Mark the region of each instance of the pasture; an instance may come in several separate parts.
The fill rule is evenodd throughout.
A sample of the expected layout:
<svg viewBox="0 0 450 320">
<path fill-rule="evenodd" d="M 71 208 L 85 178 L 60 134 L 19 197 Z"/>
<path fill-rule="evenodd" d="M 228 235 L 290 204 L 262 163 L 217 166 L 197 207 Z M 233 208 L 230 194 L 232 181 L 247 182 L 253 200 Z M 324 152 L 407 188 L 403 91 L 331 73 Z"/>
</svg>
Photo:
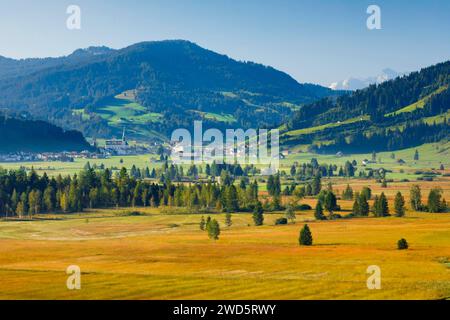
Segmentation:
<svg viewBox="0 0 450 320">
<path fill-rule="evenodd" d="M 386 174 L 389 179 L 415 179 L 420 175 L 415 172 L 419 170 L 439 169 L 442 163 L 446 169 L 450 169 L 450 142 L 439 143 L 425 144 L 416 148 L 411 148 L 393 152 L 383 152 L 377 154 L 377 159 L 382 161 L 377 163 L 367 165 L 365 168 L 377 169 L 382 168 L 393 171 Z M 158 168 L 163 165 L 154 161 L 160 158 L 152 153 L 147 155 L 121 156 L 114 156 L 107 159 L 83 159 L 79 158 L 72 162 L 36 162 L 0 163 L 0 167 L 6 169 L 18 169 L 22 167 L 28 170 L 34 169 L 37 173 L 42 174 L 45 172 L 50 176 L 73 174 L 80 172 L 88 161 L 93 165 L 99 166 L 103 163 L 106 168 L 120 168 L 124 167 L 130 169 L 134 165 L 138 168 Z M 372 154 L 347 154 L 341 157 L 334 155 L 320 155 L 307 152 L 306 147 L 297 149 L 284 159 L 280 160 L 280 170 L 285 170 L 287 173 L 294 162 L 303 163 L 309 163 L 312 158 L 316 158 L 322 164 L 329 164 L 344 165 L 346 161 L 351 161 L 356 160 L 359 166 L 364 159 L 371 159 Z M 413 160 L 415 150 L 419 150 L 420 158 L 418 161 Z M 399 159 L 405 160 L 405 164 L 398 164 Z M 394 152 L 395 158 L 390 158 Z"/>
<path fill-rule="evenodd" d="M 30 221 L 0 221 L 0 299 L 444 299 L 450 297 L 450 215 L 422 213 L 408 211 L 406 217 L 368 218 L 343 219 L 334 221 L 314 221 L 313 211 L 298 211 L 295 225 L 275 226 L 274 221 L 284 213 L 265 214 L 265 226 L 254 227 L 250 213 L 232 214 L 232 227 L 226 227 L 224 214 L 210 214 L 220 222 L 222 232 L 218 241 L 209 240 L 206 232 L 199 229 L 200 214 L 181 214 L 175 209 L 136 208 L 142 215 L 132 216 L 126 213 L 132 210 L 111 209 L 86 212 L 82 214 L 39 216 L 40 220 Z M 81 290 L 70 291 L 66 287 L 66 267 L 77 264 L 81 269 Z M 381 269 L 383 287 L 379 290 L 369 290 L 366 285 L 367 275 L 366 270 L 369 265 L 378 265 Z M 307 222 L 313 232 L 314 243 L 313 247 L 299 247 L 298 242 L 299 229 Z M 383 189 L 387 194 L 392 208 L 393 195 L 400 189 L 407 196 L 408 182 Z M 411 249 L 398 251 L 395 243 L 401 238 L 406 238 Z M 446 198 L 450 195 L 449 180 L 441 181 Z M 344 215 L 351 208 L 351 201 L 340 201 Z M 354 190 L 358 190 L 363 181 L 353 180 Z M 336 182 L 336 189 L 342 188 L 347 181 Z M 317 200 L 310 198 L 301 202 L 313 204 Z M 432 187 L 430 183 L 423 186 L 424 190 Z M 373 189 L 376 194 L 381 190 Z"/>
<path fill-rule="evenodd" d="M 0 220 L 0 299 L 450 299 L 450 214 L 435 214 L 407 211 L 406 217 L 340 219 L 333 221 L 315 221 L 313 210 L 297 211 L 296 223 L 282 226 L 274 226 L 275 219 L 284 216 L 284 212 L 266 213 L 263 227 L 254 227 L 251 213 L 237 213 L 232 215 L 232 227 L 225 227 L 225 214 L 217 213 L 203 214 L 197 210 L 164 207 L 93 210 L 75 214 L 38 215 L 33 221 Z M 434 170 L 441 173 L 448 173 L 450 146 L 448 142 L 419 146 L 420 160 L 413 161 L 414 148 L 394 152 L 395 158 L 388 152 L 376 154 L 382 162 L 366 166 L 375 169 L 383 167 L 389 171 L 386 178 L 395 180 L 384 189 L 375 180 L 332 178 L 333 189 L 339 194 L 349 183 L 355 192 L 368 185 L 378 196 L 382 191 L 387 195 L 391 212 L 396 191 L 402 191 L 409 209 L 409 188 L 415 183 L 420 184 L 424 203 L 430 189 L 437 186 L 441 187 L 445 198 L 450 200 L 450 178 L 438 174 L 433 181 L 417 181 L 418 170 Z M 321 163 L 343 165 L 346 161 L 370 159 L 371 154 L 335 156 L 331 155 L 314 155 L 303 151 L 291 154 L 281 162 L 281 169 L 287 171 L 294 162 L 309 162 L 313 156 Z M 34 167 L 41 174 L 46 171 L 49 175 L 78 173 L 88 160 L 78 159 L 73 163 L 32 163 L 0 164 L 4 168 Z M 103 163 L 107 167 L 160 167 L 150 155 L 90 160 L 91 165 Z M 209 215 L 219 221 L 221 229 L 220 240 L 210 240 L 205 232 L 198 229 L 201 215 Z M 71 265 L 78 265 L 81 269 L 81 290 L 68 290 L 66 268 Z M 370 291 L 365 284 L 369 275 L 366 271 L 370 265 L 380 266 L 382 289 Z M 306 222 L 310 226 L 314 241 L 313 247 L 299 247 L 298 242 L 299 231 Z M 344 216 L 350 212 L 353 201 L 338 200 Z M 408 250 L 397 250 L 397 241 L 404 237 L 411 246 Z M 299 201 L 314 207 L 318 199 L 309 197 Z M 266 184 L 260 183 L 260 196 L 265 197 Z M 324 177 L 322 182 L 325 187 L 329 180 Z M 397 159 L 404 159 L 406 164 L 399 164 Z M 283 196 L 284 204 L 292 199 Z M 135 209 L 140 215 L 129 215 Z M 442 163 L 446 170 L 438 170 Z"/>
</svg>

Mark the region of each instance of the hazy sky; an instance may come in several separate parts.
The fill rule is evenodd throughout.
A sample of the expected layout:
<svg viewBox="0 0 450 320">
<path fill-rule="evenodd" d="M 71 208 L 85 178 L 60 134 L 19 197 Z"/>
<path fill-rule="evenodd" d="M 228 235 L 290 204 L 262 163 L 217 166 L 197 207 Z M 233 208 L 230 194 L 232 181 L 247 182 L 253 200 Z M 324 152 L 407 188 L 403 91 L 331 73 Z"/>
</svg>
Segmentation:
<svg viewBox="0 0 450 320">
<path fill-rule="evenodd" d="M 377 75 L 382 69 L 389 67 L 399 71 L 412 71 L 432 64 L 450 59 L 450 1 L 416 0 L 367 1 L 363 0 L 316 0 L 312 1 L 290 0 L 80 0 L 39 0 L 0 0 L 0 55 L 17 58 L 67 55 L 76 49 L 96 45 L 106 45 L 117 49 L 141 41 L 168 39 L 184 39 L 193 41 L 202 46 L 240 60 L 249 60 L 269 65 L 288 73 L 301 82 L 319 83 L 324 85 L 353 76 L 362 77 Z M 79 5 L 82 11 L 81 20 L 81 30 L 67 30 L 66 25 L 66 8 L 72 4 Z M 381 7 L 382 29 L 369 31 L 366 26 L 367 8 L 371 3 Z"/>
</svg>

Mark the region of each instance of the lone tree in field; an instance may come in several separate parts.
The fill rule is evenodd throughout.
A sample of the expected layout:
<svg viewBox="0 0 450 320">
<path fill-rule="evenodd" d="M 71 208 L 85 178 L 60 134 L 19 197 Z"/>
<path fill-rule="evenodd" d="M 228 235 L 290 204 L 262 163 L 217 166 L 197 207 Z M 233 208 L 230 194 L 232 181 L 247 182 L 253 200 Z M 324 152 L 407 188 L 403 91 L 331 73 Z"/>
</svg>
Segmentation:
<svg viewBox="0 0 450 320">
<path fill-rule="evenodd" d="M 296 218 L 296 215 L 293 206 L 290 204 L 288 204 L 286 208 L 285 214 L 286 218 L 287 219 L 292 221 L 290 222 L 294 222 Z"/>
<path fill-rule="evenodd" d="M 227 227 L 231 227 L 232 223 L 232 216 L 230 212 L 227 212 L 225 218 L 225 223 Z"/>
<path fill-rule="evenodd" d="M 404 198 L 401 193 L 402 192 L 398 192 L 396 195 L 394 202 L 394 207 L 395 213 L 397 217 L 403 217 L 405 214 L 405 202 Z"/>
<path fill-rule="evenodd" d="M 312 233 L 311 232 L 308 225 L 306 223 L 302 229 L 301 228 L 299 239 L 299 244 L 302 246 L 311 246 L 313 243 Z"/>
<path fill-rule="evenodd" d="M 322 205 L 320 201 L 318 201 L 315 210 L 315 218 L 318 220 L 325 220 L 326 218 L 324 214 L 323 213 L 323 209 Z"/>
<path fill-rule="evenodd" d="M 416 211 L 421 211 L 422 209 L 421 194 L 421 190 L 419 185 L 413 185 L 410 190 L 410 200 L 411 208 Z"/>
<path fill-rule="evenodd" d="M 262 205 L 260 201 L 258 201 L 253 211 L 253 218 L 255 226 L 259 226 L 263 225 L 264 219 L 263 213 L 264 211 Z"/>
<path fill-rule="evenodd" d="M 414 156 L 414 160 L 417 161 L 419 160 L 419 152 L 416 148 Z"/>
<path fill-rule="evenodd" d="M 206 222 L 205 221 L 204 216 L 201 217 L 200 226 L 200 230 L 204 231 L 205 229 Z"/>
<path fill-rule="evenodd" d="M 401 238 L 403 239 L 400 239 L 397 243 L 398 250 L 404 250 L 408 249 L 409 246 L 406 240 L 407 239 Z"/>
<path fill-rule="evenodd" d="M 220 231 L 220 227 L 218 222 L 214 219 L 209 223 L 208 230 L 208 235 L 210 239 L 217 240 L 219 239 Z"/>
</svg>

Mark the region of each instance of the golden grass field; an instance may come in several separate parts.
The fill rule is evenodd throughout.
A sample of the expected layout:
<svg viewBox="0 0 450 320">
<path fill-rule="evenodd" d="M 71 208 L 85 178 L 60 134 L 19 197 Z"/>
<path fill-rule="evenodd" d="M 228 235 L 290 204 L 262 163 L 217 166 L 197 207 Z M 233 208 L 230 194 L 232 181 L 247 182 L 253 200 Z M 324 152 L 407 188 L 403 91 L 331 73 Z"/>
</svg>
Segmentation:
<svg viewBox="0 0 450 320">
<path fill-rule="evenodd" d="M 285 226 L 274 226 L 275 219 L 283 214 L 265 214 L 265 226 L 255 228 L 250 214 L 233 214 L 233 226 L 225 228 L 224 215 L 216 215 L 223 231 L 218 241 L 209 240 L 206 233 L 198 229 L 201 215 L 192 214 L 184 215 L 167 214 L 171 209 L 138 209 L 146 214 L 141 216 L 123 216 L 121 210 L 102 210 L 73 215 L 51 216 L 60 220 L 22 221 L 0 221 L 0 299 L 450 299 L 450 214 L 436 214 L 408 212 L 406 217 L 344 219 L 335 221 L 314 221 L 312 212 L 297 212 L 297 223 Z M 66 287 L 66 267 L 77 264 L 81 269 L 81 290 L 70 291 Z M 369 275 L 365 272 L 369 265 L 378 265 L 381 269 L 381 290 L 369 290 L 365 284 Z M 313 247 L 299 247 L 298 242 L 299 231 L 307 220 L 314 237 Z M 411 183 L 391 183 L 384 191 L 388 195 L 391 209 L 393 196 L 400 189 L 406 196 Z M 450 200 L 450 179 L 437 182 L 421 182 L 424 198 L 429 188 L 438 183 L 444 190 L 445 197 Z M 398 251 L 395 243 L 401 238 L 406 238 L 411 249 Z M 352 179 L 353 190 L 358 191 L 366 182 Z M 338 201 L 344 209 L 350 209 L 352 201 Z M 348 181 L 337 181 L 336 189 L 342 189 Z M 374 194 L 380 194 L 381 188 L 373 184 Z M 303 203 L 315 204 L 316 199 L 304 199 Z"/>
</svg>

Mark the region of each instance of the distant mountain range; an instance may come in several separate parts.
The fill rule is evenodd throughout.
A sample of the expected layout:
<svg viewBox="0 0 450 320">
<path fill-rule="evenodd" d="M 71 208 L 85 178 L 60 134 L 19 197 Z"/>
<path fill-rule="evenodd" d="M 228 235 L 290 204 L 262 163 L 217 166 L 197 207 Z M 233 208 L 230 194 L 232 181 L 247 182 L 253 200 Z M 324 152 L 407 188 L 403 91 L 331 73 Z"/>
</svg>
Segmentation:
<svg viewBox="0 0 450 320">
<path fill-rule="evenodd" d="M 202 119 L 207 127 L 270 127 L 283 123 L 302 106 L 325 97 L 334 97 L 343 94 L 327 88 L 311 84 L 300 84 L 287 74 L 270 67 L 250 62 L 241 62 L 203 48 L 191 42 L 179 40 L 171 41 L 143 42 L 118 50 L 101 47 L 81 49 L 66 57 L 54 58 L 17 60 L 0 57 L 0 109 L 13 115 L 49 121 L 66 129 L 80 129 L 87 136 L 100 138 L 119 134 L 125 126 L 130 135 L 141 140 L 160 139 L 169 136 L 173 129 L 182 127 L 191 128 L 194 120 Z"/>
<path fill-rule="evenodd" d="M 139 43 L 117 51 L 103 46 L 77 50 L 67 57 L 17 60 L 0 57 L 0 114 L 25 120 L 44 120 L 64 129 L 52 129 L 56 137 L 64 137 L 63 130 L 80 130 L 86 136 L 94 138 L 106 138 L 120 135 L 125 127 L 127 136 L 142 141 L 167 140 L 175 128 L 192 129 L 194 120 L 203 120 L 204 129 L 280 127 L 283 131 L 282 142 L 289 145 L 311 145 L 312 150 L 321 152 L 391 150 L 448 138 L 449 133 L 447 120 L 450 106 L 450 61 L 401 76 L 393 70 L 385 69 L 379 76 L 358 81 L 353 80 L 335 84 L 334 88 L 347 90 L 360 89 L 354 92 L 335 90 L 311 84 L 300 84 L 287 74 L 270 67 L 250 62 L 237 61 L 187 41 L 174 40 Z M 79 138 L 74 145 L 86 146 Z M 39 138 L 32 142 L 38 146 Z M 50 139 L 48 134 L 42 141 Z"/>
<path fill-rule="evenodd" d="M 340 81 L 332 83 L 329 88 L 333 90 L 349 90 L 351 91 L 363 89 L 373 84 L 380 84 L 386 81 L 394 79 L 405 74 L 406 73 L 400 73 L 388 68 L 382 70 L 380 74 L 376 76 L 365 78 L 350 78 Z"/>
</svg>

